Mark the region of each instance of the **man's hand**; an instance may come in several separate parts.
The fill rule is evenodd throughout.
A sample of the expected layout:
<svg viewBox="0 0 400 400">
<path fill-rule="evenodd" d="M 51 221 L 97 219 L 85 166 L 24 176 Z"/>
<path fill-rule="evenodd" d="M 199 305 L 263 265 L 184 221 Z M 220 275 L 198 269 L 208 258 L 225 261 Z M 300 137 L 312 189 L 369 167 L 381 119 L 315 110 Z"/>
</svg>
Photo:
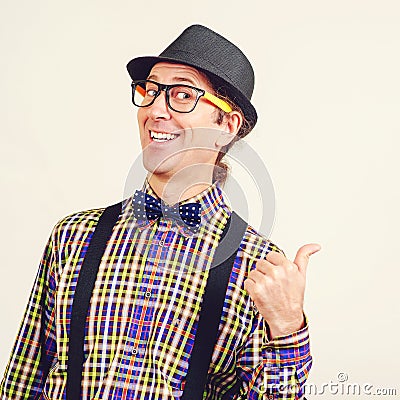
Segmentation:
<svg viewBox="0 0 400 400">
<path fill-rule="evenodd" d="M 297 253 L 293 263 L 283 255 L 274 251 L 269 252 L 264 260 L 261 259 L 257 261 L 255 269 L 250 272 L 248 278 L 244 281 L 244 286 L 261 314 L 268 324 L 270 331 L 271 339 L 275 337 L 290 334 L 300 329 L 303 325 L 303 307 L 307 268 L 310 256 L 322 249 L 319 244 L 314 243 L 302 246 Z"/>
</svg>

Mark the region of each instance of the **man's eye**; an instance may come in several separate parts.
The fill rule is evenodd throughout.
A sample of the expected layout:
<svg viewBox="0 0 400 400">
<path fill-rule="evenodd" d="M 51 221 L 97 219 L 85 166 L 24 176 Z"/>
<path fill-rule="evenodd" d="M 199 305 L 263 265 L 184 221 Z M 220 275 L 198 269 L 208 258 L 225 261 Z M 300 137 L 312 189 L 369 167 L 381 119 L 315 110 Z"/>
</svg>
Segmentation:
<svg viewBox="0 0 400 400">
<path fill-rule="evenodd" d="M 188 93 L 186 92 L 179 92 L 176 97 L 179 99 L 185 100 L 183 99 L 188 99 L 192 96 Z"/>
<path fill-rule="evenodd" d="M 153 89 L 147 89 L 146 91 L 146 95 L 152 97 L 156 96 L 157 90 Z"/>
<path fill-rule="evenodd" d="M 173 97 L 177 100 L 183 100 L 181 101 L 188 100 L 189 100 L 193 98 L 193 94 L 192 91 L 188 90 L 184 90 L 180 89 L 182 90 L 177 90 L 172 93 Z"/>
</svg>

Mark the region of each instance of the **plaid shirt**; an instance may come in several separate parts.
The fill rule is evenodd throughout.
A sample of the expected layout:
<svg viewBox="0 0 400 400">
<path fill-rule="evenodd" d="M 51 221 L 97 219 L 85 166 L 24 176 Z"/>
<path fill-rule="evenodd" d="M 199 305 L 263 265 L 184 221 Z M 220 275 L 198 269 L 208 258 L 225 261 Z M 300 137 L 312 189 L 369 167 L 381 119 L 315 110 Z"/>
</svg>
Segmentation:
<svg viewBox="0 0 400 400">
<path fill-rule="evenodd" d="M 132 196 L 124 200 L 121 214 L 113 230 L 100 265 L 86 322 L 82 387 L 82 399 L 176 399 L 181 396 L 193 344 L 209 267 L 224 226 L 231 212 L 224 200 L 219 186 L 215 184 L 185 202 L 200 202 L 202 223 L 197 233 L 191 232 L 174 221 L 163 218 L 153 221 L 139 220 L 132 215 Z M 65 399 L 68 340 L 72 301 L 81 265 L 97 222 L 104 208 L 76 212 L 63 218 L 54 227 L 45 249 L 21 326 L 0 389 L 0 399 Z M 213 353 L 204 399 L 218 399 L 240 379 L 240 396 L 249 399 L 293 399 L 302 397 L 302 389 L 312 364 L 307 326 L 296 333 L 269 340 L 265 322 L 244 288 L 244 281 L 259 259 L 265 257 L 269 251 L 282 251 L 248 225 L 235 259 L 228 287 L 219 327 L 218 337 Z M 40 335 L 42 309 L 40 302 L 43 291 L 46 295 L 44 315 L 45 325 L 44 333 L 46 354 L 51 367 L 48 376 L 43 376 L 40 364 Z M 146 181 L 143 189 L 151 195 L 156 196 Z"/>
</svg>

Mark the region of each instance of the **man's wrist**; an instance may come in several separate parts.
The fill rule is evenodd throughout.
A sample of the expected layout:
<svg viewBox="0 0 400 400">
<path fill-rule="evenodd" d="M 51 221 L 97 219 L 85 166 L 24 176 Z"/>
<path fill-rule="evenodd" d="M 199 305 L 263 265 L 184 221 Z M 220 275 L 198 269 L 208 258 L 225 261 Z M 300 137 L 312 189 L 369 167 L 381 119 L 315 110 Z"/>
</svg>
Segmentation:
<svg viewBox="0 0 400 400">
<path fill-rule="evenodd" d="M 298 331 L 304 327 L 306 323 L 304 314 L 303 313 L 298 317 L 290 321 L 280 321 L 275 324 L 268 323 L 266 320 L 266 324 L 268 328 L 268 332 L 269 340 L 271 340 L 277 337 L 289 335 Z"/>
</svg>

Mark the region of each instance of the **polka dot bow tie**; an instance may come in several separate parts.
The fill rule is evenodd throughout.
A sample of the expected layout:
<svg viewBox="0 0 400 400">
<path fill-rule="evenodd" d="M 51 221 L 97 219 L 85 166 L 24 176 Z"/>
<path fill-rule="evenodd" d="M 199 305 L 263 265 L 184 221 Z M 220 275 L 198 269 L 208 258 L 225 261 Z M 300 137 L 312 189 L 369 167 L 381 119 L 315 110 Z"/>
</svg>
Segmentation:
<svg viewBox="0 0 400 400">
<path fill-rule="evenodd" d="M 183 225 L 191 231 L 196 231 L 201 223 L 201 219 L 200 215 L 201 205 L 198 203 L 188 203 L 180 205 L 168 206 L 164 202 L 157 199 L 152 196 L 147 194 L 142 191 L 137 190 L 134 195 L 132 202 L 134 216 L 139 220 L 154 220 L 163 217 L 172 219 L 180 225 Z"/>
</svg>

